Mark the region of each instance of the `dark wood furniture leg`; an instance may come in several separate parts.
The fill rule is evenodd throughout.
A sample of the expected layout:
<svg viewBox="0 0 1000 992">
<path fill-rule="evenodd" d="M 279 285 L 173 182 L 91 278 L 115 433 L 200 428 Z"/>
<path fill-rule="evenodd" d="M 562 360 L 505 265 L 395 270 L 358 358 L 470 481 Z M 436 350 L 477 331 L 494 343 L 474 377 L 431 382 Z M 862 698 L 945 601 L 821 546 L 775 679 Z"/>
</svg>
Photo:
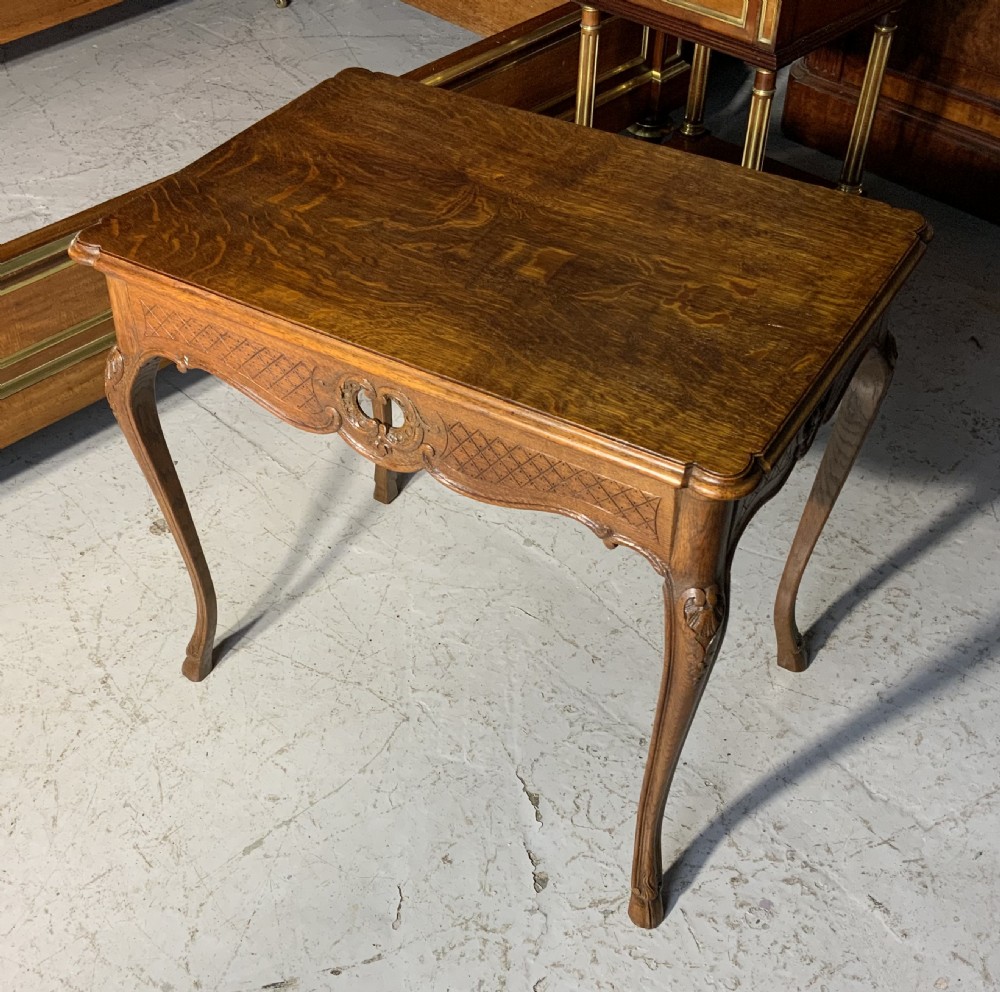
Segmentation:
<svg viewBox="0 0 1000 992">
<path fill-rule="evenodd" d="M 673 540 L 664 587 L 665 624 L 663 670 L 637 815 L 630 897 L 628 914 L 636 926 L 654 928 L 664 919 L 666 902 L 662 888 L 661 829 L 666 800 L 682 749 L 709 674 L 722 641 L 728 612 L 728 538 L 733 503 L 707 500 L 688 490 L 678 491 Z"/>
<path fill-rule="evenodd" d="M 683 122 L 679 131 L 686 137 L 696 137 L 705 133 L 704 118 L 704 108 L 708 73 L 711 51 L 708 46 L 695 43 L 691 63 L 691 72 Z"/>
<path fill-rule="evenodd" d="M 755 73 L 745 141 L 741 164 L 745 168 L 760 171 L 763 167 L 771 108 L 775 90 L 776 73 L 772 70 L 758 68 Z"/>
<path fill-rule="evenodd" d="M 897 10 L 880 17 L 876 23 L 867 66 L 859 94 L 857 107 L 838 185 L 841 191 L 857 194 L 861 194 L 864 162 L 893 37 L 897 26 Z"/>
<path fill-rule="evenodd" d="M 374 470 L 374 499 L 386 505 L 392 503 L 399 494 L 399 474 L 377 463 Z M 377 407 L 374 411 L 374 419 L 391 426 L 393 422 L 392 400 L 387 397 L 380 397 L 375 400 Z"/>
<path fill-rule="evenodd" d="M 188 569 L 195 595 L 197 614 L 195 630 L 188 645 L 181 672 L 192 681 L 199 682 L 211 672 L 213 648 L 217 622 L 217 603 L 213 582 L 185 496 L 163 435 L 155 400 L 155 382 L 160 362 L 158 357 L 125 357 L 116 346 L 111 350 L 106 369 L 106 392 L 110 405 L 135 457 L 139 464 L 169 526 Z"/>
<path fill-rule="evenodd" d="M 803 672 L 809 663 L 795 616 L 795 604 L 802 576 L 824 526 L 874 421 L 892 379 L 896 353 L 894 339 L 888 334 L 881 344 L 867 353 L 858 367 L 840 405 L 833 431 L 829 439 L 779 583 L 774 612 L 778 666 L 794 672 Z"/>
</svg>

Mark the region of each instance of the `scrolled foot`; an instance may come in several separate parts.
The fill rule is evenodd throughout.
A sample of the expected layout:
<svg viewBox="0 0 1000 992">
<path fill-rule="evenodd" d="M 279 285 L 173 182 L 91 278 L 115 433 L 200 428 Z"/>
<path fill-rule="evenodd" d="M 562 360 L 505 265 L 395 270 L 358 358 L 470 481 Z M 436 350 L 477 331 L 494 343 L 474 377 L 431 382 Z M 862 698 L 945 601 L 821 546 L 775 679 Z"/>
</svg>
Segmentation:
<svg viewBox="0 0 1000 992">
<path fill-rule="evenodd" d="M 189 680 L 193 682 L 199 682 L 205 679 L 212 670 L 214 664 L 212 646 L 210 645 L 200 651 L 195 645 L 189 645 L 187 654 L 182 666 L 182 674 Z"/>
<path fill-rule="evenodd" d="M 662 896 L 659 888 L 657 888 L 655 894 L 651 896 L 642 893 L 637 889 L 632 890 L 628 908 L 628 916 L 636 926 L 646 929 L 652 929 L 658 926 L 665 917 L 665 913 Z"/>
<path fill-rule="evenodd" d="M 805 648 L 804 639 L 797 629 L 792 632 L 786 632 L 783 636 L 779 636 L 777 646 L 777 662 L 778 666 L 791 672 L 800 673 L 805 671 L 809 664 L 809 658 Z"/>
</svg>

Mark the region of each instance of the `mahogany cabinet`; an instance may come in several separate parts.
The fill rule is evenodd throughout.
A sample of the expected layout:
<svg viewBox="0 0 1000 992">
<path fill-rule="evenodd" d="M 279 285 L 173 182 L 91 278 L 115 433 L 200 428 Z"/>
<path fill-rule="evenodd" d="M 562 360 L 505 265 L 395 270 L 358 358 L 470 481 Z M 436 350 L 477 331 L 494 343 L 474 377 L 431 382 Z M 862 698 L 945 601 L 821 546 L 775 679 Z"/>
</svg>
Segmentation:
<svg viewBox="0 0 1000 992">
<path fill-rule="evenodd" d="M 876 173 L 996 222 L 1000 222 L 1000 45 L 1000 0 L 911 0 L 902 7 L 869 146 L 866 167 Z M 863 36 L 853 36 L 809 55 L 791 69 L 783 120 L 784 131 L 793 139 L 834 155 L 841 147 L 851 124 L 869 40 Z"/>
<path fill-rule="evenodd" d="M 0 448 L 103 398 L 103 368 L 114 334 L 103 276 L 69 261 L 65 250 L 75 232 L 94 222 L 120 201 L 112 200 L 0 246 Z M 579 6 L 568 3 L 514 28 L 499 33 L 409 74 L 425 83 L 454 89 L 502 104 L 569 119 L 573 114 L 579 37 Z M 601 82 L 596 119 L 598 126 L 618 130 L 642 116 L 655 100 L 673 108 L 684 101 L 688 64 L 681 59 L 678 46 L 622 20 L 612 20 L 602 36 Z"/>
<path fill-rule="evenodd" d="M 490 35 L 507 29 L 555 8 L 558 4 L 552 0 L 509 0 L 501 3 L 496 0 L 405 0 L 409 5 L 417 7 L 450 22 L 482 35 Z"/>
</svg>

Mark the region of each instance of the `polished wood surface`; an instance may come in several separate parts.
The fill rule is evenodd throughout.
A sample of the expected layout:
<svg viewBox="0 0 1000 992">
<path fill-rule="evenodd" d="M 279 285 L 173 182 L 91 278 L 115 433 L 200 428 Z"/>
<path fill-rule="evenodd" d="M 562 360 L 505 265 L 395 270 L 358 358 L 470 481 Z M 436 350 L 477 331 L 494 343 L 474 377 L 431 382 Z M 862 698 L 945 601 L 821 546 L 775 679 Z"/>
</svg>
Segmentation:
<svg viewBox="0 0 1000 992">
<path fill-rule="evenodd" d="M 5 0 L 0 7 L 0 43 L 4 43 L 119 3 L 122 0 Z"/>
<path fill-rule="evenodd" d="M 959 5 L 945 0 L 910 0 L 903 12 L 887 68 L 869 150 L 870 168 L 879 174 L 999 223 L 1000 219 L 1000 103 L 1000 0 L 968 0 Z M 853 35 L 813 53 L 791 68 L 782 124 L 789 137 L 828 152 L 843 145 L 863 75 L 866 38 Z"/>
<path fill-rule="evenodd" d="M 107 366 L 108 399 L 179 545 L 194 587 L 197 616 L 182 671 L 197 682 L 212 670 L 217 606 L 211 575 L 157 416 L 154 382 L 161 359 L 216 374 L 292 425 L 335 434 L 390 473 L 423 469 L 453 490 L 498 505 L 560 512 L 588 525 L 608 546 L 631 546 L 647 558 L 664 580 L 664 659 L 637 816 L 629 915 L 638 926 L 654 927 L 665 915 L 660 830 L 670 782 L 724 633 L 728 613 L 730 564 L 740 535 L 756 511 L 777 491 L 846 392 L 849 416 L 801 526 L 776 615 L 794 625 L 794 589 L 838 488 L 874 414 L 872 370 L 890 365 L 894 347 L 881 314 L 924 250 L 927 229 L 918 215 L 757 174 L 360 70 L 347 70 L 178 174 L 143 191 L 112 217 L 80 234 L 70 253 L 108 276 L 118 341 Z"/>
<path fill-rule="evenodd" d="M 105 268 L 126 261 L 431 373 L 658 455 L 669 455 L 676 478 L 692 473 L 710 494 L 738 494 L 753 486 L 804 420 L 803 406 L 827 389 L 841 356 L 867 328 L 869 302 L 898 278 L 902 246 L 920 244 L 921 218 L 874 202 L 861 204 L 782 181 L 750 177 L 734 186 L 732 169 L 704 159 L 681 163 L 681 154 L 595 132 L 582 153 L 572 126 L 398 84 L 360 71 L 341 73 L 183 172 L 148 188 L 112 219 L 88 231 L 81 244 L 99 243 Z M 581 322 L 602 328 L 580 351 Z M 815 278 L 832 257 L 837 259 L 837 279 Z M 466 126 L 476 142 L 455 143 L 450 136 Z M 196 215 L 176 208 L 196 196 L 201 206 Z M 246 188 L 255 190 L 255 214 L 246 216 Z M 672 375 L 657 359 L 666 352 L 674 356 Z M 616 389 L 607 389 L 608 370 L 614 370 Z"/>
<path fill-rule="evenodd" d="M 104 397 L 103 369 L 112 334 L 107 292 L 103 278 L 67 266 L 66 246 L 73 233 L 115 210 L 121 197 L 101 204 L 0 246 L 0 447 L 4 447 Z M 548 115 L 567 117 L 572 113 L 576 72 L 578 7 L 570 2 L 549 13 L 413 70 L 406 77 L 443 89 L 453 89 L 494 102 Z M 635 24 L 613 19 L 605 25 L 600 64 L 601 79 L 597 99 L 596 124 L 616 132 L 659 105 L 667 109 L 682 102 L 687 70 L 676 46 L 643 52 L 643 31 Z M 32 285 L 25 293 L 10 291 L 29 266 Z M 25 319 L 24 299 L 32 299 L 30 319 Z M 101 340 L 100 354 L 91 353 Z"/>
</svg>

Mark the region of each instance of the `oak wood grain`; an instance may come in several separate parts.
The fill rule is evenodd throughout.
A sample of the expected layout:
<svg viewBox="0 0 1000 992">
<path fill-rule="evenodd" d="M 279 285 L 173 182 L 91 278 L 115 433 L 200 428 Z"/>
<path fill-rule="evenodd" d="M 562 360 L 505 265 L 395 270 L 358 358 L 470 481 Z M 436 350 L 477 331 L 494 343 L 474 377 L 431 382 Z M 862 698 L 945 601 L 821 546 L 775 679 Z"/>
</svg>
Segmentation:
<svg viewBox="0 0 1000 992">
<path fill-rule="evenodd" d="M 578 7 L 566 3 L 554 11 L 413 70 L 407 77 L 446 89 L 453 88 L 499 103 L 548 114 L 571 113 L 576 64 Z M 7 361 L 25 345 L 61 337 L 68 329 L 88 321 L 109 307 L 103 278 L 91 271 L 66 267 L 65 239 L 103 216 L 112 215 L 124 198 L 120 196 L 0 246 L 0 273 L 14 264 L 19 270 L 15 279 L 23 278 L 17 258 L 44 256 L 42 261 L 33 263 L 34 290 L 39 305 L 27 331 L 19 295 L 3 292 L 15 277 L 0 276 L 0 363 Z M 57 371 L 42 367 L 51 355 L 38 354 L 34 371 L 47 373 L 45 378 L 0 397 L 0 448 L 104 397 L 103 357 L 84 357 Z M 647 65 L 625 69 L 641 50 L 641 30 L 637 25 L 613 19 L 607 24 L 602 44 L 602 79 L 596 123 L 604 129 L 620 130 L 646 112 L 652 86 Z M 683 100 L 683 63 L 677 58 L 665 68 L 663 84 L 655 84 L 663 107 L 675 106 Z M 72 343 L 62 349 L 72 358 Z M 0 373 L 0 392 L 7 380 Z M 13 338 L 27 338 L 15 347 Z M 101 299 L 95 310 L 93 294 Z M 108 321 L 99 333 L 111 330 Z M 388 484 L 379 491 L 389 496 Z"/>
<path fill-rule="evenodd" d="M 175 176 L 149 187 L 112 218 L 82 234 L 79 250 L 99 249 L 103 269 L 140 266 L 169 280 L 224 296 L 319 334 L 325 334 L 595 434 L 669 459 L 682 474 L 695 469 L 710 491 L 737 493 L 750 488 L 783 448 L 922 250 L 926 224 L 915 214 L 711 162 L 595 131 L 582 145 L 573 126 L 358 70 L 346 70 Z"/>
<path fill-rule="evenodd" d="M 187 563 L 198 612 L 182 671 L 197 682 L 211 670 L 217 602 L 207 563 L 156 414 L 154 380 L 161 359 L 215 374 L 284 420 L 305 430 L 339 435 L 387 474 L 423 468 L 451 489 L 497 505 L 559 512 L 586 524 L 609 546 L 627 545 L 645 555 L 663 579 L 665 633 L 662 671 L 636 824 L 629 916 L 640 927 L 655 927 L 664 916 L 661 822 L 672 778 L 725 630 L 735 544 L 751 517 L 780 487 L 847 390 L 845 413 L 798 537 L 783 587 L 785 620 L 793 624 L 795 588 L 833 500 L 878 406 L 884 384 L 865 356 L 892 354 L 882 312 L 924 249 L 927 228 L 917 215 L 815 189 L 359 70 L 349 69 L 182 172 L 148 189 L 76 240 L 70 254 L 107 274 L 119 342 L 108 363 L 107 396 Z"/>
</svg>

